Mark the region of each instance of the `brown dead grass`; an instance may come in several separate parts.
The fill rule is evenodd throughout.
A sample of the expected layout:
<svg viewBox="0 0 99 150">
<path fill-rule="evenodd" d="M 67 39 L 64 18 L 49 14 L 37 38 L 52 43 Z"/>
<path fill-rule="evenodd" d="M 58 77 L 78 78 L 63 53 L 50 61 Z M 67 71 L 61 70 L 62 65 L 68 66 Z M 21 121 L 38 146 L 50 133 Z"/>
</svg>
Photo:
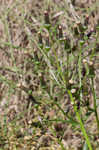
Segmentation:
<svg viewBox="0 0 99 150">
<path fill-rule="evenodd" d="M 77 150 L 81 149 L 82 144 L 84 141 L 83 136 L 76 132 L 72 131 L 70 125 L 65 125 L 65 126 L 61 123 L 59 126 L 59 131 L 56 130 L 55 136 L 51 132 L 56 126 L 51 124 L 52 126 L 52 130 L 50 129 L 50 125 L 43 124 L 42 121 L 44 117 L 54 118 L 56 116 L 60 115 L 56 107 L 55 106 L 56 112 L 52 111 L 49 102 L 48 104 L 44 103 L 49 98 L 47 95 L 43 95 L 40 85 L 40 78 L 42 78 L 42 72 L 36 74 L 30 70 L 35 68 L 35 65 L 30 63 L 32 59 L 31 60 L 31 55 L 35 57 L 37 52 L 41 60 L 42 56 L 40 54 L 36 45 L 32 42 L 32 38 L 37 41 L 37 33 L 42 27 L 44 21 L 43 16 L 45 10 L 47 9 L 48 5 L 47 1 L 43 0 L 39 1 L 38 0 L 16 1 L 8 0 L 4 1 L 0 1 L 0 72 L 1 76 L 0 89 L 0 105 L 1 125 L 4 129 L 4 116 L 7 115 L 7 130 L 5 136 L 3 131 L 1 134 L 4 139 L 0 140 L 0 144 L 3 149 L 14 150 L 15 148 L 19 150 L 25 149 L 28 150 L 45 149 L 56 149 L 61 150 L 58 139 L 63 131 L 64 135 L 62 141 L 63 145 L 69 149 L 73 149 Z M 66 29 L 68 36 L 69 34 L 72 40 L 73 37 L 71 30 L 72 25 L 75 21 L 71 14 L 72 14 L 72 10 L 66 9 L 66 5 L 64 1 L 56 0 L 49 4 L 49 10 L 51 19 L 52 17 L 53 27 L 58 20 L 63 26 L 64 32 Z M 97 2 L 92 2 L 92 0 L 87 1 L 75 1 L 75 8 L 77 15 L 79 15 L 82 21 L 87 12 L 90 17 L 89 20 L 88 31 L 95 26 L 99 18 L 99 12 Z M 35 101 L 34 104 L 29 101 L 27 92 L 21 88 L 20 89 L 21 85 L 26 87 L 28 89 L 32 88 L 34 97 L 41 97 L 44 101 L 41 105 L 38 109 L 32 108 L 31 105 L 34 107 Z M 97 134 L 96 127 L 95 123 L 85 123 L 88 130 L 92 129 L 92 133 Z M 46 68 L 46 72 L 44 81 L 49 82 L 46 76 L 49 75 Z M 30 83 L 26 83 L 27 76 L 31 78 Z M 94 118 L 95 117 L 89 118 L 89 122 Z M 37 125 L 40 119 L 41 124 Z M 63 108 L 65 105 L 63 103 L 64 99 L 62 102 Z M 43 35 L 48 31 L 44 31 Z M 45 69 L 42 66 L 41 70 Z M 56 86 L 56 91 L 59 90 Z M 65 96 L 62 95 L 63 100 Z M 1 142 L 5 140 L 4 144 Z M 98 137 L 96 141 L 99 141 Z M 73 39 L 74 43 L 76 41 Z"/>
</svg>

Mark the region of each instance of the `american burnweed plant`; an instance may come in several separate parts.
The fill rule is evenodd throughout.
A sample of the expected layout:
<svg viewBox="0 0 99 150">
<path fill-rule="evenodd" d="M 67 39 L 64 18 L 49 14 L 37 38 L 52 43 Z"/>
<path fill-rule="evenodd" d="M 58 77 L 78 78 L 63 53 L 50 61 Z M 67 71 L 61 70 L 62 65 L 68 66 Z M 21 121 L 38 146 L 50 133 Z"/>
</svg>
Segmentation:
<svg viewBox="0 0 99 150">
<path fill-rule="evenodd" d="M 87 56 L 84 55 L 84 46 L 87 42 L 90 35 L 95 31 L 91 30 L 89 34 L 88 32 L 86 35 L 87 26 L 85 26 L 88 18 L 89 17 L 85 18 L 85 24 L 80 23 L 82 22 L 77 22 L 74 26 L 73 28 L 74 34 L 77 38 L 76 47 L 74 44 L 71 48 L 71 42 L 69 36 L 63 36 L 63 32 L 62 25 L 58 25 L 58 24 L 54 27 L 51 25 L 49 17 L 49 12 L 45 11 L 44 13 L 45 17 L 44 27 L 47 31 L 45 38 L 45 43 L 43 43 L 43 39 L 42 32 L 39 32 L 38 35 L 39 48 L 43 56 L 44 57 L 50 73 L 52 77 L 55 81 L 57 86 L 58 86 L 69 95 L 70 99 L 69 100 L 72 106 L 73 106 L 73 110 L 75 114 L 75 119 L 68 115 L 69 111 L 69 107 L 67 111 L 62 109 L 60 105 L 56 102 L 53 103 L 58 106 L 59 110 L 63 112 L 64 116 L 68 118 L 68 122 L 70 120 L 72 125 L 72 121 L 78 123 L 78 127 L 80 125 L 81 130 L 84 136 L 86 143 L 89 148 L 89 149 L 93 149 L 91 144 L 91 140 L 84 126 L 84 122 L 88 119 L 89 115 L 94 112 L 96 119 L 97 125 L 97 129 L 99 129 L 99 121 L 97 112 L 96 97 L 94 87 L 94 83 L 93 83 L 95 76 L 95 72 L 92 60 L 94 56 L 93 57 L 93 53 L 88 54 L 90 59 L 91 60 L 86 60 Z M 88 90 L 92 90 L 90 92 L 92 91 L 93 99 L 94 103 L 93 108 L 90 108 L 89 99 L 88 95 L 89 95 Z M 50 94 L 51 99 L 53 99 L 53 92 L 49 92 L 49 96 Z M 61 51 L 59 55 L 58 54 L 58 50 L 60 50 Z M 86 109 L 86 113 L 83 113 L 84 109 Z M 63 59 L 64 55 L 66 58 L 66 60 Z M 76 61 L 76 66 L 73 65 L 74 62 L 74 65 Z"/>
<path fill-rule="evenodd" d="M 1 98 L 3 102 L 3 97 L 7 99 L 7 104 L 4 100 L 5 104 L 1 103 L 2 107 L 7 108 L 3 117 L 4 118 L 1 124 L 0 133 L 1 131 L 0 141 L 5 140 L 4 144 L 0 144 L 5 149 L 17 149 L 24 148 L 24 144 L 29 149 L 41 149 L 50 147 L 50 149 L 60 149 L 64 150 L 71 149 L 88 149 L 90 150 L 98 148 L 99 121 L 97 109 L 97 99 L 95 85 L 95 67 L 94 65 L 97 54 L 97 49 L 99 35 L 98 24 L 89 29 L 90 19 L 91 13 L 86 15 L 82 18 L 77 19 L 75 12 L 73 13 L 75 19 L 69 19 L 67 13 L 69 12 L 71 17 L 72 11 L 71 13 L 67 6 L 67 12 L 65 12 L 66 10 L 55 13 L 58 9 L 59 6 L 54 9 L 54 5 L 49 2 L 46 2 L 47 9 L 43 8 L 40 13 L 39 22 L 35 19 L 34 15 L 39 10 L 34 11 L 33 9 L 27 14 L 23 8 L 17 4 L 18 9 L 21 10 L 21 14 L 17 15 L 17 19 L 21 20 L 22 24 L 19 23 L 23 28 L 20 36 L 22 36 L 21 42 L 17 44 L 13 42 L 14 40 L 12 34 L 15 34 L 13 30 L 13 24 L 17 26 L 17 20 L 13 16 L 12 11 L 13 13 L 14 6 L 7 10 L 5 16 L 1 17 L 5 26 L 6 34 L 9 40 L 1 41 L 1 48 L 7 56 L 10 65 L 6 64 L 1 66 L 0 84 L 2 92 Z M 64 14 L 64 12 L 67 18 L 60 17 Z M 68 22 L 64 24 L 64 19 Z M 3 91 L 7 93 L 4 95 Z M 39 4 L 35 4 L 39 7 Z M 95 42 L 92 42 L 93 38 Z"/>
</svg>

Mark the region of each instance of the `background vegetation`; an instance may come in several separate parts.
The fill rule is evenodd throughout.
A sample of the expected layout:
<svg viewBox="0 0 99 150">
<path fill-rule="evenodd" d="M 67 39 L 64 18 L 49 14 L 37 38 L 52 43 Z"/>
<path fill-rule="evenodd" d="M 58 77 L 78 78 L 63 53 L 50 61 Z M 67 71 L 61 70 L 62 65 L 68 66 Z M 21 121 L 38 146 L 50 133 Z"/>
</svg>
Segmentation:
<svg viewBox="0 0 99 150">
<path fill-rule="evenodd" d="M 99 81 L 99 9 L 99 4 L 98 0 L 93 0 L 82 1 L 74 0 L 25 0 L 8 0 L 0 1 L 0 119 L 0 150 L 79 150 L 99 150 L 99 122 L 98 113 L 99 115 L 98 106 L 99 95 L 98 93 L 99 89 L 98 85 Z"/>
</svg>

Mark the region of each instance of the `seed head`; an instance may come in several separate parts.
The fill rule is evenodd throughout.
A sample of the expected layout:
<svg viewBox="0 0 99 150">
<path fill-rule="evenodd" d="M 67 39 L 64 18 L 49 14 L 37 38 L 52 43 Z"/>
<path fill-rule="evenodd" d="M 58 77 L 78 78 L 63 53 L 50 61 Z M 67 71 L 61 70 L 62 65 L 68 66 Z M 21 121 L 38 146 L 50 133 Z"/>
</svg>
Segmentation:
<svg viewBox="0 0 99 150">
<path fill-rule="evenodd" d="M 74 82 L 71 78 L 69 81 L 70 84 L 73 84 Z"/>
<path fill-rule="evenodd" d="M 76 91 L 76 89 L 72 89 L 71 92 L 73 95 Z"/>
<path fill-rule="evenodd" d="M 88 62 L 89 66 L 93 66 L 93 62 L 91 61 Z"/>
<path fill-rule="evenodd" d="M 88 62 L 87 61 L 86 59 L 83 59 L 83 62 L 84 64 Z"/>
</svg>

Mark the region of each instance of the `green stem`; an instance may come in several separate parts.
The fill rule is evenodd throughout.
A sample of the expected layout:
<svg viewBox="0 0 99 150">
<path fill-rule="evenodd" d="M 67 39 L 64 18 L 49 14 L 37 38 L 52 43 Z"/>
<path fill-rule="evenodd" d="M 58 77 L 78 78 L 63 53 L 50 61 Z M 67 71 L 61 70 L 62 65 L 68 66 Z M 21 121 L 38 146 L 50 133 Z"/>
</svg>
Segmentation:
<svg viewBox="0 0 99 150">
<path fill-rule="evenodd" d="M 86 140 L 87 144 L 89 148 L 89 150 L 93 150 L 91 144 L 90 140 L 85 129 L 84 125 L 82 121 L 79 113 L 77 109 L 77 106 L 75 105 L 75 101 L 73 97 L 71 92 L 70 91 L 69 89 L 68 92 L 68 93 L 70 97 L 71 101 L 74 105 L 73 104 L 74 110 L 79 121 L 80 127 L 83 134 Z"/>
<path fill-rule="evenodd" d="M 81 57 L 82 53 L 82 47 L 80 46 L 79 58 L 78 63 L 78 69 L 79 81 L 80 94 L 80 102 L 82 99 L 82 88 L 81 90 L 82 86 L 82 79 L 81 81 L 82 75 L 82 71 L 81 67 L 82 55 Z"/>
<path fill-rule="evenodd" d="M 92 77 L 91 79 L 91 84 L 93 96 L 94 104 L 94 110 L 97 124 L 98 131 L 99 133 L 99 120 L 97 110 L 97 106 L 96 99 L 96 95 L 94 87 L 94 82 Z"/>
</svg>

